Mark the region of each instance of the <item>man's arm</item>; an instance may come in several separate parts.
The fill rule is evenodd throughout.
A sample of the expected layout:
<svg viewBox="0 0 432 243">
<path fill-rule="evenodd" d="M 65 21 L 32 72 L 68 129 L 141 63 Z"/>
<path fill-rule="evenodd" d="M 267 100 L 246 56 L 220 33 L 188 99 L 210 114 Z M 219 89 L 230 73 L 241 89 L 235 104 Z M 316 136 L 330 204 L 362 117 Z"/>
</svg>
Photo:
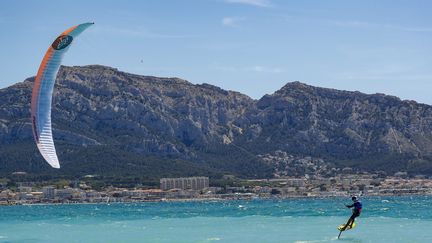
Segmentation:
<svg viewBox="0 0 432 243">
<path fill-rule="evenodd" d="M 354 204 L 350 205 L 344 205 L 348 208 L 350 208 L 354 207 Z"/>
</svg>

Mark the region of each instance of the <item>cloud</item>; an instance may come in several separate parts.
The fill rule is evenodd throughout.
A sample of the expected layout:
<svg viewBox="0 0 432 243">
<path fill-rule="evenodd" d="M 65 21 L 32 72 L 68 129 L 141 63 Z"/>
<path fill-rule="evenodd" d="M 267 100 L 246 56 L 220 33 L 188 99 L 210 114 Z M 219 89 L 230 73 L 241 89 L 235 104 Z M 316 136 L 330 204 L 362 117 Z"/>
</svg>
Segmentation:
<svg viewBox="0 0 432 243">
<path fill-rule="evenodd" d="M 134 37 L 141 38 L 145 38 L 166 39 L 170 39 L 191 38 L 196 37 L 198 36 L 191 35 L 187 35 L 165 34 L 157 33 L 144 29 L 132 29 L 124 28 L 109 26 L 95 26 L 94 31 L 92 32 L 97 33 L 112 34 L 120 36 Z"/>
<path fill-rule="evenodd" d="M 367 28 L 388 29 L 403 31 L 414 32 L 432 32 L 432 28 L 428 27 L 417 27 L 405 26 L 389 24 L 374 23 L 370 22 L 358 21 L 335 21 L 331 20 L 327 22 L 334 25 L 345 27 L 363 28 Z"/>
<path fill-rule="evenodd" d="M 252 66 L 254 67 L 249 67 L 244 70 L 248 71 L 252 71 L 266 73 L 280 73 L 284 72 L 284 70 L 280 68 L 274 67 L 256 66 Z"/>
<path fill-rule="evenodd" d="M 354 73 L 356 72 L 349 73 L 345 72 L 337 75 L 333 78 L 340 80 L 361 80 L 365 81 L 369 80 L 376 81 L 389 81 L 387 80 L 396 81 L 428 81 L 432 80 L 432 74 L 425 74 L 427 73 L 419 74 L 391 74 L 369 73 Z"/>
<path fill-rule="evenodd" d="M 260 7 L 269 7 L 271 6 L 271 2 L 268 0 L 225 0 L 225 2 L 229 3 L 233 3 L 249 5 Z"/>
<path fill-rule="evenodd" d="M 238 27 L 239 22 L 243 21 L 244 19 L 245 21 L 245 18 L 239 17 L 224 17 L 222 20 L 222 24 L 223 26 L 234 27 Z"/>
<path fill-rule="evenodd" d="M 258 65 L 252 66 L 241 67 L 225 66 L 221 66 L 217 65 L 216 67 L 215 65 L 215 69 L 223 71 L 232 72 L 248 72 L 267 73 L 281 73 L 285 72 L 285 70 L 281 68 L 275 67 L 270 67 Z"/>
<path fill-rule="evenodd" d="M 339 20 L 328 18 L 303 17 L 292 15 L 288 15 L 284 14 L 279 16 L 286 21 L 294 23 L 298 22 L 310 24 L 318 24 L 316 23 L 333 26 L 352 28 L 374 29 L 383 30 L 390 30 L 412 32 L 432 32 L 432 27 L 418 26 L 410 26 L 394 24 L 382 23 L 369 22 L 365 21 L 351 20 Z"/>
<path fill-rule="evenodd" d="M 335 75 L 335 79 L 346 80 L 361 80 L 384 81 L 388 80 L 397 81 L 428 81 L 432 80 L 432 74 L 424 73 L 414 66 L 410 67 L 408 64 L 400 63 L 396 64 L 395 63 L 391 64 L 388 64 L 375 67 L 366 68 L 354 70 L 348 70 Z"/>
</svg>

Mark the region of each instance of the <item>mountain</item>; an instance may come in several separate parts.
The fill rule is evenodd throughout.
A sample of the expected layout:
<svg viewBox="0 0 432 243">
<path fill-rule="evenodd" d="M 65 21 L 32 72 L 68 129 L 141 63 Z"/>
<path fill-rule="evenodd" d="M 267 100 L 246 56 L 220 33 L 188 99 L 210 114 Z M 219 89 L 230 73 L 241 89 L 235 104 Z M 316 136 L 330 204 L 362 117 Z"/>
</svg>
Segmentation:
<svg viewBox="0 0 432 243">
<path fill-rule="evenodd" d="M 29 107 L 34 77 L 0 90 L 0 174 L 5 175 L 15 171 L 23 171 L 46 178 L 54 176 L 78 177 L 87 174 L 97 174 L 112 178 L 126 177 L 132 180 L 150 180 L 165 176 L 208 175 L 216 178 L 226 174 L 254 178 L 315 173 L 331 175 L 346 167 L 361 171 L 384 171 L 388 173 L 406 171 L 412 174 L 432 174 L 432 107 L 412 101 L 402 101 L 396 97 L 379 94 L 370 95 L 359 93 L 314 87 L 297 82 L 289 83 L 273 94 L 255 100 L 238 92 L 228 91 L 209 84 L 195 85 L 179 78 L 162 78 L 129 74 L 110 67 L 93 65 L 81 67 L 62 67 L 58 75 L 54 93 L 52 117 L 54 138 L 62 168 L 58 170 L 52 169 L 42 160 L 33 141 L 29 116 Z"/>
<path fill-rule="evenodd" d="M 401 170 L 415 173 L 432 173 L 432 107 L 412 101 L 402 101 L 397 97 L 380 94 L 368 95 L 357 92 L 342 91 L 315 87 L 296 82 L 288 84 L 273 94 L 262 97 L 245 115 L 248 121 L 248 127 L 242 127 L 246 132 L 241 141 L 255 148 L 259 148 L 258 154 L 272 153 L 272 151 L 282 151 L 292 155 L 307 156 L 324 159 L 337 167 L 346 167 L 350 166 L 369 171 L 382 170 L 391 173 Z"/>
</svg>

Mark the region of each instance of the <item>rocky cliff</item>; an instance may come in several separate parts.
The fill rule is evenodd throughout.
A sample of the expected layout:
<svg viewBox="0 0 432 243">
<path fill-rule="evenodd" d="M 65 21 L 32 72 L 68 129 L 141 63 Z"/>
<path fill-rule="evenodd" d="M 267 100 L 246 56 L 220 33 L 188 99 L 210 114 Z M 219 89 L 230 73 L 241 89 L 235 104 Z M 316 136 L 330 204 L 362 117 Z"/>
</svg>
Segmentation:
<svg viewBox="0 0 432 243">
<path fill-rule="evenodd" d="M 379 94 L 369 95 L 360 93 L 313 87 L 299 82 L 289 83 L 273 94 L 255 100 L 237 92 L 227 91 L 209 84 L 195 85 L 179 78 L 163 78 L 134 75 L 103 66 L 94 65 L 82 67 L 62 67 L 58 75 L 53 102 L 53 119 L 54 137 L 62 166 L 58 174 L 109 173 L 120 171 L 153 175 L 179 175 L 201 173 L 212 175 L 230 173 L 246 177 L 263 177 L 309 173 L 331 174 L 341 168 L 349 166 L 359 170 L 382 170 L 392 173 L 396 171 L 407 171 L 414 174 L 432 174 L 432 107 L 412 101 L 402 101 L 396 97 Z M 22 170 L 42 173 L 50 170 L 39 155 L 33 142 L 29 118 L 29 107 L 33 77 L 0 91 L 0 172 L 7 173 L 17 170 Z"/>
</svg>

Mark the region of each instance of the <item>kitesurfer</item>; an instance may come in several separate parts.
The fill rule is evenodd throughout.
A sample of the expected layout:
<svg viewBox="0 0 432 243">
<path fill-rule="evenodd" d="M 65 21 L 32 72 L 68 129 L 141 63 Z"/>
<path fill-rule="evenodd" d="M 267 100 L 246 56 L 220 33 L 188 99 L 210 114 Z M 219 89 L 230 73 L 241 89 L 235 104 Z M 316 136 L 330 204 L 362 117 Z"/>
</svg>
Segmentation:
<svg viewBox="0 0 432 243">
<path fill-rule="evenodd" d="M 362 204 L 358 197 L 356 196 L 352 196 L 352 198 L 353 204 L 349 205 L 344 205 L 348 208 L 353 208 L 352 210 L 352 214 L 345 226 L 340 230 L 343 231 L 348 227 L 352 228 L 352 226 L 354 222 L 356 217 L 360 216 L 362 209 Z"/>
</svg>

